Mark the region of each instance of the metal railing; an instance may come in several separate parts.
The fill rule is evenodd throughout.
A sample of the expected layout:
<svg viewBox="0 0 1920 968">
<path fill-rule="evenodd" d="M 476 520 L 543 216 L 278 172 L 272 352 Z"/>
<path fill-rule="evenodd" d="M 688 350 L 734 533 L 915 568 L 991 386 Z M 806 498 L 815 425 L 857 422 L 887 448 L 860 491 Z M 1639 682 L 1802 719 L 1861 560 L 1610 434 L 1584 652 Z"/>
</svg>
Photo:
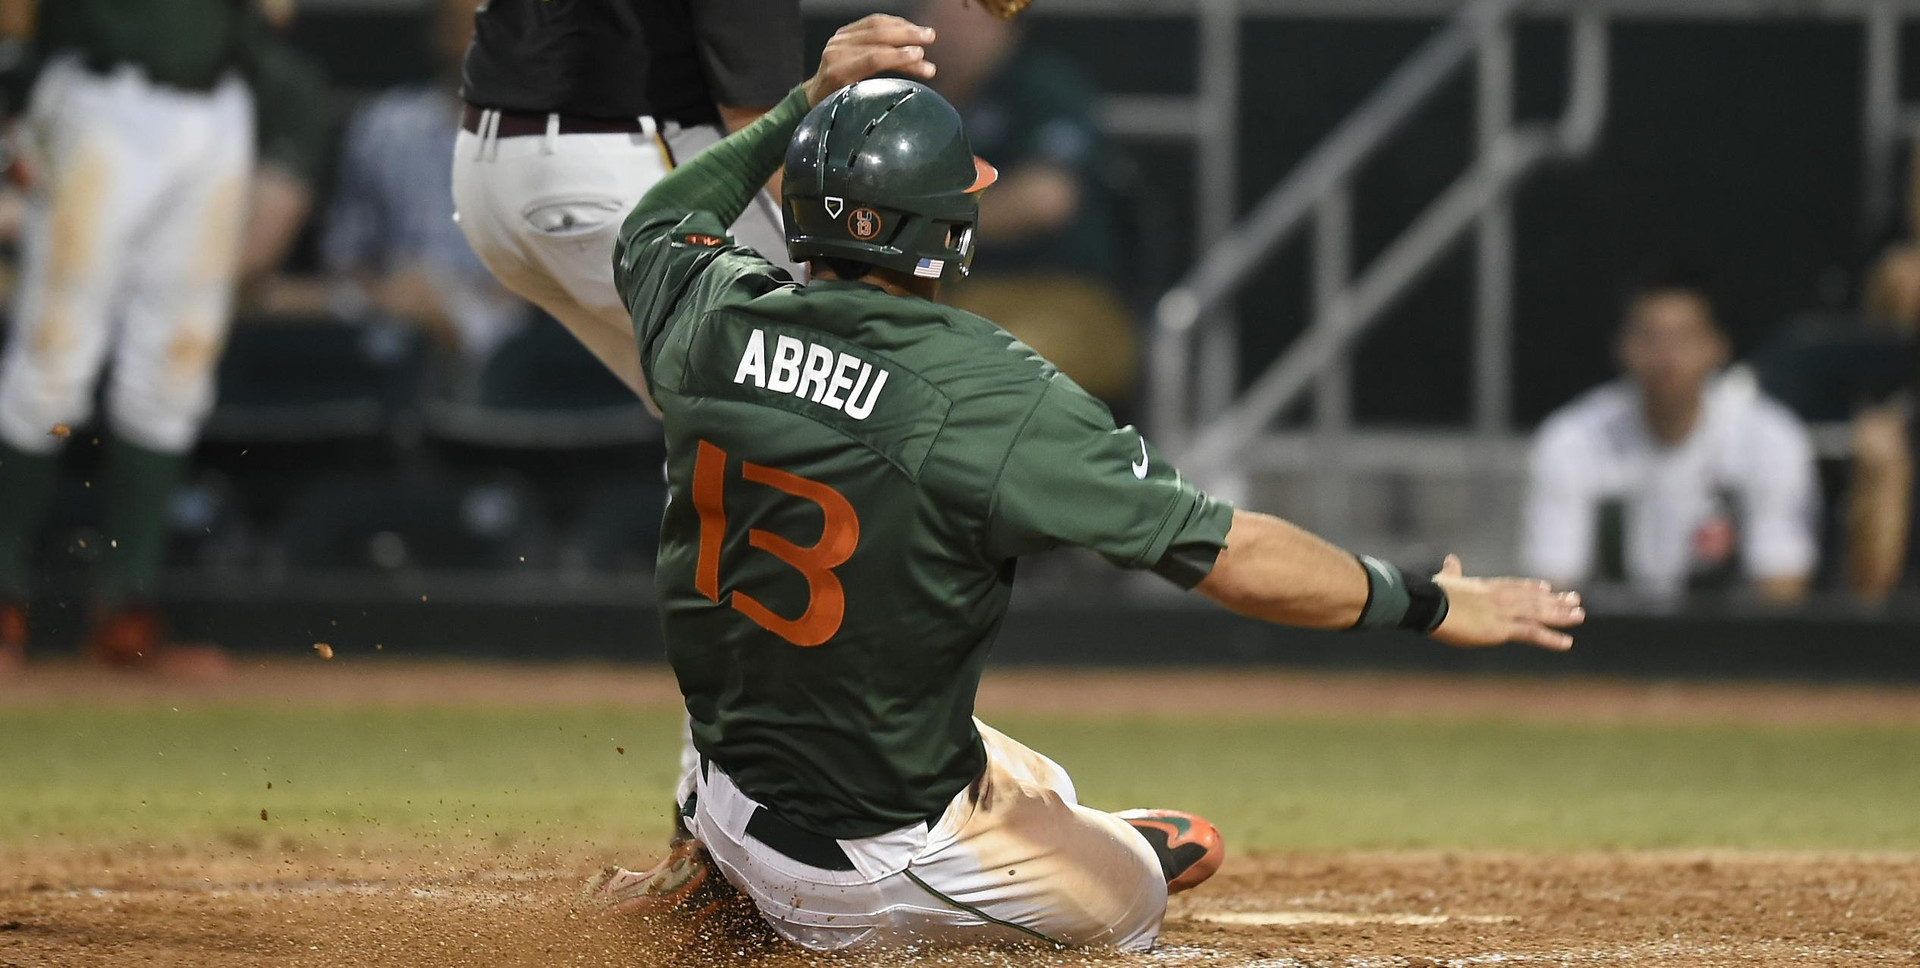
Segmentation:
<svg viewBox="0 0 1920 968">
<path fill-rule="evenodd" d="M 1569 10 L 1569 95 L 1561 120 L 1550 126 L 1513 123 L 1513 22 L 1529 0 L 1474 0 L 1461 9 L 1233 230 L 1201 255 L 1189 276 L 1163 297 L 1156 312 L 1151 412 L 1155 433 L 1165 441 L 1182 441 L 1182 463 L 1203 477 L 1223 474 L 1276 417 L 1313 389 L 1316 433 L 1337 440 L 1352 423 L 1347 352 L 1380 315 L 1469 231 L 1477 235 L 1474 349 L 1475 425 L 1484 435 L 1502 434 L 1509 424 L 1513 235 L 1510 193 L 1519 181 L 1548 160 L 1581 156 L 1596 143 L 1606 111 L 1608 54 L 1605 6 L 1594 1 Z M 1477 157 L 1465 172 L 1363 271 L 1352 270 L 1352 181 L 1359 170 L 1441 86 L 1471 62 L 1477 69 Z M 1303 335 L 1229 406 L 1211 413 L 1193 395 L 1196 382 L 1219 382 L 1219 370 L 1202 381 L 1196 374 L 1196 348 L 1213 322 L 1210 315 L 1255 274 L 1270 256 L 1311 221 L 1312 321 Z"/>
</svg>

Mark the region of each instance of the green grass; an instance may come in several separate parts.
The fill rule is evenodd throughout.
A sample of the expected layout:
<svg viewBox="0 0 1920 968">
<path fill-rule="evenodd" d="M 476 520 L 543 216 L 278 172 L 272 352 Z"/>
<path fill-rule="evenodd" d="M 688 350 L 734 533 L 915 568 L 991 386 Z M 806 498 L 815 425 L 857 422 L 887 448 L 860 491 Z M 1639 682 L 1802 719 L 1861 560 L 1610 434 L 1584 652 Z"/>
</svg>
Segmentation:
<svg viewBox="0 0 1920 968">
<path fill-rule="evenodd" d="M 1084 803 L 1111 808 L 1148 804 L 1187 807 L 1215 819 L 1235 848 L 1501 848 L 1550 850 L 1677 847 L 1920 850 L 1920 727 L 1624 726 L 1316 719 L 1150 721 L 1017 717 L 995 725 L 1062 762 L 1076 778 Z M 669 710 L 335 709 L 252 706 L 145 709 L 24 708 L 0 713 L 0 845 L 414 841 L 423 838 L 562 847 L 655 841 L 664 835 L 678 723 Z"/>
</svg>

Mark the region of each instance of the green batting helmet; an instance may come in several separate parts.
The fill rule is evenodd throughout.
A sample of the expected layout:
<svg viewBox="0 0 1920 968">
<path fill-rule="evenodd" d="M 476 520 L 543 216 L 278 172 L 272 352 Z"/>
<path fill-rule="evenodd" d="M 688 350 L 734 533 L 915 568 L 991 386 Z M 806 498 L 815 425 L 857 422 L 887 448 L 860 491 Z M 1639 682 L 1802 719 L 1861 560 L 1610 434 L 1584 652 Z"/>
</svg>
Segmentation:
<svg viewBox="0 0 1920 968">
<path fill-rule="evenodd" d="M 924 278 L 948 279 L 966 275 L 973 257 L 979 193 L 998 177 L 993 168 L 973 155 L 959 114 L 944 98 L 923 84 L 901 79 L 872 79 L 853 84 L 829 96 L 802 120 L 789 146 L 785 162 L 782 199 L 789 256 L 797 262 L 820 258 L 847 259 Z"/>
</svg>

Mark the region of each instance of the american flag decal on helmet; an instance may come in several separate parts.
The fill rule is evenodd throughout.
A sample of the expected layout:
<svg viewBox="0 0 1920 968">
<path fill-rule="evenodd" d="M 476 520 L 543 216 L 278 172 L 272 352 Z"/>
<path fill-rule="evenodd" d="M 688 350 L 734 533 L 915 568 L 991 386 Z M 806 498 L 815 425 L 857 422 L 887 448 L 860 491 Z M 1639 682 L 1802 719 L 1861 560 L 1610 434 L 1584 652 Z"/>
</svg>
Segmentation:
<svg viewBox="0 0 1920 968">
<path fill-rule="evenodd" d="M 945 260 L 925 258 L 920 258 L 913 272 L 913 276 L 927 278 L 937 278 L 941 276 L 944 270 Z"/>
</svg>

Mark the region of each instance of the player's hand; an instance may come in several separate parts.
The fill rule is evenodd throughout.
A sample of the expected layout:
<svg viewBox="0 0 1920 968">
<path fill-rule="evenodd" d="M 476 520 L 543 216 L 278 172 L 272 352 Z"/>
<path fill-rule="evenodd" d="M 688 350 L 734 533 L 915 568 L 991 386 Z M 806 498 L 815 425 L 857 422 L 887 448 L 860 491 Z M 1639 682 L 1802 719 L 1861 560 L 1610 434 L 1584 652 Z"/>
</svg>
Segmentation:
<svg viewBox="0 0 1920 968">
<path fill-rule="evenodd" d="M 1555 651 L 1565 651 L 1572 647 L 1572 636 L 1561 630 L 1582 624 L 1586 616 L 1577 592 L 1555 592 L 1549 582 L 1532 579 L 1506 578 L 1487 579 L 1466 577 L 1459 557 L 1449 554 L 1434 580 L 1447 594 L 1449 608 L 1444 621 L 1431 635 L 1440 642 L 1463 647 L 1494 646 L 1509 642 L 1520 642 Z"/>
<path fill-rule="evenodd" d="M 872 14 L 838 30 L 825 46 L 817 72 L 804 85 L 810 106 L 816 106 L 838 89 L 881 73 L 894 72 L 924 80 L 932 79 L 936 66 L 926 58 L 924 45 L 934 42 L 935 31 L 899 17 L 885 14 Z"/>
</svg>

